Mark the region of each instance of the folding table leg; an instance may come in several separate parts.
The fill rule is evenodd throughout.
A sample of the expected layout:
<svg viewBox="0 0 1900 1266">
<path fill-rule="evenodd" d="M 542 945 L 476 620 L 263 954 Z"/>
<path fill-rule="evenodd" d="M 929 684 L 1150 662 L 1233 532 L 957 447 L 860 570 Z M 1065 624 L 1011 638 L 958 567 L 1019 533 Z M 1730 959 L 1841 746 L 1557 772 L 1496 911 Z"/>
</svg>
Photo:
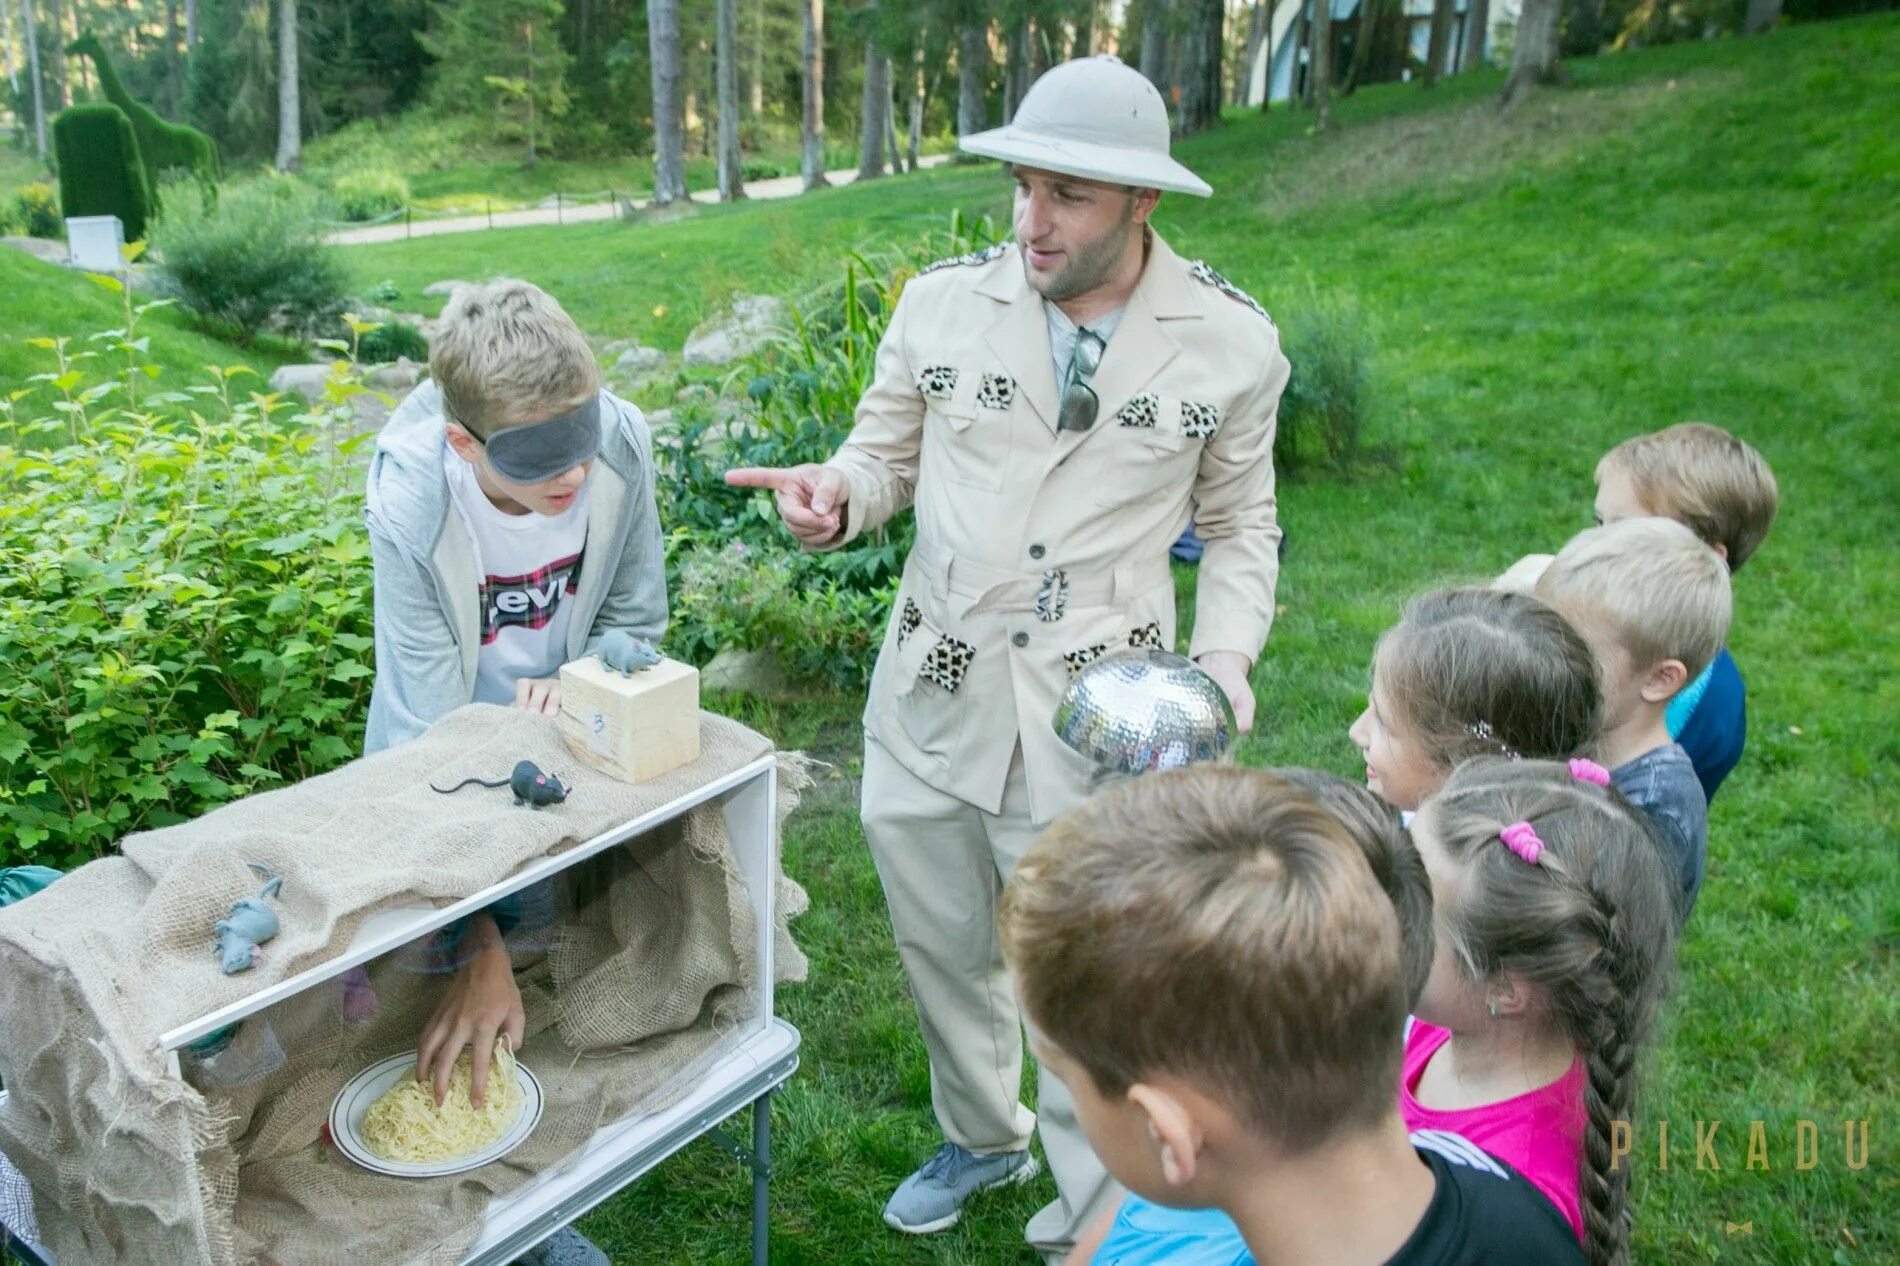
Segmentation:
<svg viewBox="0 0 1900 1266">
<path fill-rule="evenodd" d="M 768 1187 L 770 1176 L 770 1113 L 772 1093 L 769 1089 L 753 1101 L 753 1149 L 752 1166 L 753 1201 L 752 1266 L 768 1266 Z"/>
</svg>

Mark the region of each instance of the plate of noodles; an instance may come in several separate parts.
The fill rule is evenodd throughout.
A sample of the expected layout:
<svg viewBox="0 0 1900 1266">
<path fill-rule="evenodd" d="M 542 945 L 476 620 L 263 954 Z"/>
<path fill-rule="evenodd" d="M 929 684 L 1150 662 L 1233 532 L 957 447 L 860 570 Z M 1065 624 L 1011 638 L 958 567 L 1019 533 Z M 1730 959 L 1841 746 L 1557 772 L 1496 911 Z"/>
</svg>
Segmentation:
<svg viewBox="0 0 1900 1266">
<path fill-rule="evenodd" d="M 490 1068 L 484 1107 L 476 1110 L 470 1100 L 470 1053 L 463 1050 L 453 1069 L 447 1096 L 440 1109 L 434 1103 L 432 1086 L 414 1081 L 415 1053 L 409 1052 L 379 1061 L 352 1078 L 340 1092 L 329 1114 L 329 1131 L 335 1146 L 352 1161 L 374 1172 L 401 1177 L 436 1177 L 472 1170 L 502 1157 L 526 1139 L 538 1122 L 543 1106 L 542 1088 L 532 1072 L 515 1060 L 504 1041 L 499 1041 Z"/>
</svg>

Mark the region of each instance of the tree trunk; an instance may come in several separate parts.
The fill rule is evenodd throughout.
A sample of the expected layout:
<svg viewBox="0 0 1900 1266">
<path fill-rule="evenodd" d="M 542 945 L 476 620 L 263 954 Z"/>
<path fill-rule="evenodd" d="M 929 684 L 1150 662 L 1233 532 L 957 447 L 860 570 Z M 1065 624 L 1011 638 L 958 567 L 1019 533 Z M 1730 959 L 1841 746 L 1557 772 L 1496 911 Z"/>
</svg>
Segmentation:
<svg viewBox="0 0 1900 1266">
<path fill-rule="evenodd" d="M 823 0 L 802 0 L 803 18 L 801 154 L 801 171 L 804 189 L 808 191 L 830 184 L 825 176 L 823 83 Z"/>
<path fill-rule="evenodd" d="M 1567 13 L 1560 19 L 1560 56 L 1580 56 L 1593 55 L 1600 50 L 1605 40 L 1604 0 L 1570 0 Z"/>
<path fill-rule="evenodd" d="M 1181 95 L 1176 125 L 1183 136 L 1208 130 L 1217 121 L 1220 103 L 1220 50 L 1222 46 L 1223 0 L 1189 0 L 1188 24 L 1179 41 Z"/>
<path fill-rule="evenodd" d="M 1559 23 L 1561 0 L 1524 0 L 1517 27 L 1512 67 L 1502 94 L 1502 105 L 1507 108 L 1515 106 L 1538 85 L 1562 81 L 1563 73 L 1558 53 Z"/>
<path fill-rule="evenodd" d="M 1270 11 L 1265 28 L 1264 52 L 1263 94 L 1259 109 L 1263 114 L 1268 112 L 1270 108 L 1273 73 L 1273 57 L 1272 16 Z"/>
<path fill-rule="evenodd" d="M 523 166 L 531 169 L 539 161 L 536 146 L 536 113 L 534 79 L 535 56 L 534 51 L 534 28 L 531 22 L 525 25 L 526 49 L 525 79 L 526 89 L 523 95 L 526 109 L 526 121 Z"/>
<path fill-rule="evenodd" d="M 1079 56 L 1095 56 L 1100 50 L 1100 35 L 1102 23 L 1101 0 L 1085 0 L 1082 26 L 1078 32 L 1077 45 Z"/>
<path fill-rule="evenodd" d="M 54 103 L 57 110 L 63 110 L 72 104 L 68 75 L 67 58 L 64 51 L 67 41 L 64 31 L 64 19 L 63 0 L 49 0 L 49 10 L 54 44 L 53 71 Z"/>
<path fill-rule="evenodd" d="M 1763 33 L 1773 29 L 1779 23 L 1782 13 L 1782 0 L 1748 0 L 1744 25 L 1744 33 L 1750 35 Z"/>
<path fill-rule="evenodd" d="M 874 39 L 866 38 L 864 81 L 861 102 L 860 156 L 858 179 L 866 180 L 884 176 L 883 152 L 885 143 L 885 109 L 889 96 L 889 60 L 878 50 Z"/>
<path fill-rule="evenodd" d="M 1263 45 L 1269 36 L 1271 25 L 1271 0 L 1258 0 L 1251 12 L 1248 33 L 1244 46 L 1241 69 L 1236 78 L 1234 104 L 1244 106 L 1246 95 L 1250 89 L 1253 69 L 1260 56 Z M 1270 63 L 1269 65 L 1268 95 L 1270 95 Z"/>
<path fill-rule="evenodd" d="M 765 32 L 765 0 L 753 0 L 752 14 L 753 18 L 748 62 L 750 70 L 748 107 L 750 115 L 756 118 L 764 112 L 765 54 L 764 50 Z"/>
<path fill-rule="evenodd" d="M 1467 7 L 1459 68 L 1461 73 L 1482 67 L 1486 64 L 1489 18 L 1489 0 L 1467 0 Z"/>
<path fill-rule="evenodd" d="M 1384 0 L 1361 0 L 1356 16 L 1353 54 L 1345 75 L 1339 86 L 1339 95 L 1351 96 L 1362 83 L 1371 63 L 1372 51 L 1377 42 L 1378 25 Z"/>
<path fill-rule="evenodd" d="M 683 125 L 681 114 L 681 88 L 679 0 L 647 0 L 654 141 L 654 176 L 653 205 L 663 207 L 686 197 Z"/>
<path fill-rule="evenodd" d="M 27 48 L 27 66 L 31 80 L 35 126 L 36 150 L 39 158 L 43 164 L 47 153 L 44 85 L 37 36 L 34 0 L 22 0 L 22 7 Z"/>
<path fill-rule="evenodd" d="M 182 117 L 184 94 L 183 62 L 179 46 L 180 32 L 177 0 L 166 0 L 164 48 L 165 46 L 170 111 L 174 118 Z"/>
<path fill-rule="evenodd" d="M 1028 64 L 1029 48 L 1027 19 L 1019 19 L 1010 29 L 1007 37 L 1003 118 L 1005 124 L 1012 121 L 1028 86 Z"/>
<path fill-rule="evenodd" d="M 195 50 L 198 40 L 198 9 L 197 0 L 185 0 L 184 6 L 185 18 L 185 38 L 187 53 Z"/>
<path fill-rule="evenodd" d="M 1313 0 L 1305 0 L 1295 20 L 1292 33 L 1293 47 L 1290 59 L 1289 84 L 1289 105 L 1311 104 L 1310 52 Z M 1307 58 L 1306 62 L 1301 61 L 1303 52 Z M 1362 0 L 1363 4 L 1372 0 Z"/>
<path fill-rule="evenodd" d="M 1331 99 L 1332 28 L 1331 0 L 1313 0 L 1311 92 L 1316 112 L 1315 127 L 1317 131 L 1325 131 L 1330 123 Z"/>
<path fill-rule="evenodd" d="M 4 61 L 4 72 L 8 81 L 10 91 L 17 93 L 19 85 L 16 65 L 13 56 L 13 26 L 10 0 L 0 0 L 0 61 Z"/>
<path fill-rule="evenodd" d="M 1427 89 L 1435 87 L 1438 76 L 1445 68 L 1446 56 L 1449 48 L 1454 5 L 1454 0 L 1435 0 L 1432 13 L 1428 47 L 1423 76 L 1423 87 Z"/>
<path fill-rule="evenodd" d="M 988 129 L 988 121 L 984 77 L 988 54 L 987 25 L 971 24 L 960 28 L 958 56 L 958 103 L 957 128 L 959 137 L 965 137 Z"/>
<path fill-rule="evenodd" d="M 907 137 L 907 149 L 908 171 L 918 171 L 926 100 L 924 41 L 920 32 L 914 49 L 910 89 Z"/>
<path fill-rule="evenodd" d="M 281 172 L 296 172 L 301 166 L 300 88 L 296 0 L 278 0 L 278 100 L 279 122 L 275 168 Z"/>
<path fill-rule="evenodd" d="M 895 59 L 886 58 L 886 95 L 884 105 L 886 152 L 891 172 L 901 175 L 910 169 L 905 167 L 895 121 Z"/>
<path fill-rule="evenodd" d="M 717 28 L 716 37 L 718 132 L 718 186 L 721 201 L 735 201 L 745 198 L 739 131 L 739 83 L 738 0 L 717 0 Z"/>
<path fill-rule="evenodd" d="M 1167 99 L 1171 86 L 1168 76 L 1171 13 L 1175 0 L 1145 0 L 1139 57 L 1139 70 Z"/>
</svg>

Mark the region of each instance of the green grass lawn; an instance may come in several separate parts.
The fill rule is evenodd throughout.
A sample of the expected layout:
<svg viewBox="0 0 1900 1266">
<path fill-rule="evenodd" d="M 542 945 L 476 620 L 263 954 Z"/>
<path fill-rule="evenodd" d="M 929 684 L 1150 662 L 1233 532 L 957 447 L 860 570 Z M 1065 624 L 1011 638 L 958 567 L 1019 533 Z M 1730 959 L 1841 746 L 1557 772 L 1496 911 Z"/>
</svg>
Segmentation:
<svg viewBox="0 0 1900 1266">
<path fill-rule="evenodd" d="M 69 354 L 98 349 L 103 345 L 90 340 L 92 334 L 124 327 L 125 320 L 121 296 L 102 287 L 83 274 L 45 263 L 11 248 L 0 248 L 0 294 L 7 296 L 0 306 L 0 393 L 47 390 L 28 382 L 30 376 L 56 369 L 55 353 L 28 345 L 30 338 L 66 336 Z M 289 358 L 289 351 L 276 341 L 261 342 L 249 349 L 239 349 L 199 332 L 181 312 L 163 307 L 140 317 L 138 333 L 151 339 L 147 362 L 161 366 L 160 384 L 174 388 L 204 380 L 206 366 L 246 365 L 262 374 L 256 385 L 261 389 L 272 370 Z M 151 296 L 139 294 L 134 302 L 146 302 Z M 123 362 L 113 361 L 115 371 Z"/>
<path fill-rule="evenodd" d="M 1163 232 L 1282 309 L 1315 286 L 1352 292 L 1380 326 L 1374 440 L 1395 450 L 1391 470 L 1285 486 L 1281 508 L 1292 538 L 1279 596 L 1285 607 L 1256 676 L 1263 721 L 1242 759 L 1359 769 L 1344 729 L 1361 704 L 1371 643 L 1409 593 L 1439 580 L 1484 577 L 1588 524 L 1596 457 L 1627 434 L 1694 417 L 1728 425 L 1762 448 L 1780 476 L 1785 508 L 1767 545 L 1738 577 L 1734 649 L 1752 691 L 1749 753 L 1714 807 L 1710 868 L 1636 1134 L 1637 1259 L 1646 1262 L 1879 1262 L 1900 1258 L 1893 1134 L 1900 1004 L 1900 840 L 1894 831 L 1896 582 L 1895 329 L 1900 285 L 1900 23 L 1889 17 L 1576 63 L 1577 86 L 1502 124 L 1489 112 L 1495 77 L 1363 92 L 1342 105 L 1335 136 L 1306 136 L 1306 116 L 1246 117 L 1181 151 L 1220 191 L 1214 201 L 1164 203 Z M 1028 1261 L 1017 1228 L 1053 1190 L 1047 1181 L 981 1202 L 954 1232 L 916 1241 L 885 1230 L 877 1214 L 890 1189 L 935 1145 L 925 1059 L 855 814 L 855 700 L 747 709 L 753 724 L 838 763 L 790 828 L 786 863 L 814 895 L 799 936 L 812 955 L 811 983 L 782 992 L 782 1011 L 805 1032 L 804 1067 L 778 1105 L 773 1259 L 784 1263 Z M 542 280 L 600 329 L 677 338 L 681 317 L 650 318 L 725 288 L 783 288 L 834 265 L 838 248 L 909 232 L 953 206 L 1000 208 L 997 176 L 958 170 L 664 226 L 502 233 L 353 252 L 358 267 L 415 278 L 510 270 Z M 730 1262 L 743 1258 L 745 1181 L 736 1164 L 701 1144 L 584 1222 L 618 1262 Z M 1842 1120 L 1872 1121 L 1868 1167 L 1847 1167 Z M 1819 1164 L 1796 1170 L 1797 1121 L 1820 1127 Z M 1696 1123 L 1715 1121 L 1718 1170 L 1696 1166 Z M 1746 1168 L 1751 1122 L 1764 1122 L 1768 1169 Z M 1657 1126 L 1668 1121 L 1669 1169 L 1657 1170 Z"/>
</svg>

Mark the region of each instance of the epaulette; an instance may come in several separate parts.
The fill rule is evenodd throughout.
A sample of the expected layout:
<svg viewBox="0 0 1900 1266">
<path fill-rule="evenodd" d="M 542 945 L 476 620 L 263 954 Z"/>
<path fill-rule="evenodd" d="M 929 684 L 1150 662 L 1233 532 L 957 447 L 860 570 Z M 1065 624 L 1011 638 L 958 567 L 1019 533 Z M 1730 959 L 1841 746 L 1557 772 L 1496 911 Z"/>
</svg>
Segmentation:
<svg viewBox="0 0 1900 1266">
<path fill-rule="evenodd" d="M 1002 241 L 982 250 L 938 260 L 920 269 L 917 275 L 921 276 L 950 267 L 980 265 L 989 263 L 1001 257 L 1009 251 L 1014 243 L 1010 241 Z"/>
<path fill-rule="evenodd" d="M 1240 289 L 1202 260 L 1194 260 L 1189 267 L 1189 273 L 1196 280 L 1213 287 L 1249 308 L 1272 323 L 1272 318 L 1260 303 L 1247 293 Z"/>
</svg>

